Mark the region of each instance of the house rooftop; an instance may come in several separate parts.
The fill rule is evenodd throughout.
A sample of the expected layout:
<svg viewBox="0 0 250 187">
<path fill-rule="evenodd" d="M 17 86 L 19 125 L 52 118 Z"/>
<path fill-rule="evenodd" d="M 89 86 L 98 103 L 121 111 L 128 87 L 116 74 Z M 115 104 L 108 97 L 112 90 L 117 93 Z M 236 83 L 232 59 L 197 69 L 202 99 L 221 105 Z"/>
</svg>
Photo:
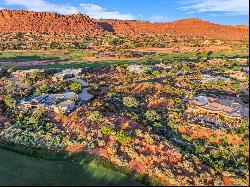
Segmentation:
<svg viewBox="0 0 250 187">
<path fill-rule="evenodd" d="M 71 105 L 76 103 L 74 101 L 66 100 L 68 101 L 59 102 L 61 103 L 57 104 L 57 107 L 64 108 L 69 108 L 67 107 Z"/>
<path fill-rule="evenodd" d="M 197 97 L 193 97 L 193 99 L 191 102 L 193 106 L 198 106 L 209 111 L 219 112 L 224 113 L 233 117 L 236 117 L 247 116 L 247 110 L 240 104 L 233 101 L 234 100 L 225 99 L 211 98 L 203 96 L 199 96 Z"/>
</svg>

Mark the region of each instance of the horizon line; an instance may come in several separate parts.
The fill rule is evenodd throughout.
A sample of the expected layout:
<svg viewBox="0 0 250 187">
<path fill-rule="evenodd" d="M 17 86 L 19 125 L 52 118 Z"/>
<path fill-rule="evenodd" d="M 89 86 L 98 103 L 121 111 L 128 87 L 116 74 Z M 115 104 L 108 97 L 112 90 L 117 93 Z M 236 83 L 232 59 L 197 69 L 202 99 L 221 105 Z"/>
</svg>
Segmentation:
<svg viewBox="0 0 250 187">
<path fill-rule="evenodd" d="M 116 19 L 104 18 L 96 19 L 89 16 L 88 14 L 80 12 L 76 13 L 68 14 L 62 14 L 57 12 L 49 11 L 36 11 L 24 9 L 14 9 L 2 8 L 4 9 L 0 9 L 0 11 L 6 10 L 9 11 L 22 11 L 38 13 L 50 13 L 59 15 L 64 16 L 71 16 L 79 14 L 87 16 L 92 19 L 95 20 L 114 20 L 126 22 L 127 21 L 137 21 L 141 22 L 156 23 L 171 23 L 179 21 L 186 20 L 194 19 L 213 24 L 221 25 L 225 26 L 229 26 L 240 27 L 240 26 L 249 27 L 249 25 L 241 24 L 237 25 L 229 24 L 222 24 L 208 21 L 208 20 L 203 19 L 195 17 L 190 17 L 178 19 L 172 21 L 168 21 L 162 22 L 164 21 L 154 22 L 146 20 L 132 19 L 134 20 L 126 20 Z"/>
</svg>

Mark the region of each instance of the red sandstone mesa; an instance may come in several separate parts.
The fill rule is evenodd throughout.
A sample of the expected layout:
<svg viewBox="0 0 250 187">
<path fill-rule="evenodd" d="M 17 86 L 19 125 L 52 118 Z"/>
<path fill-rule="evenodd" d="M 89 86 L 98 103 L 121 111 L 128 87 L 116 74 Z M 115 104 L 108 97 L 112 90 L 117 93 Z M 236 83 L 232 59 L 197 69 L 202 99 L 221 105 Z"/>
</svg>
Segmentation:
<svg viewBox="0 0 250 187">
<path fill-rule="evenodd" d="M 141 21 L 132 21 L 110 20 L 97 20 L 89 18 L 87 15 L 82 14 L 62 15 L 54 13 L 17 10 L 0 10 L 0 32 L 27 32 L 42 33 L 75 34 L 96 34 L 111 33 L 124 34 L 132 36 L 135 36 L 139 33 L 162 34 L 167 34 L 179 36 L 202 37 L 210 39 L 232 40 L 247 41 L 249 36 L 249 27 L 245 26 L 231 26 L 215 24 L 195 18 L 189 19 L 185 19 L 173 22 L 161 23 L 153 23 Z"/>
</svg>

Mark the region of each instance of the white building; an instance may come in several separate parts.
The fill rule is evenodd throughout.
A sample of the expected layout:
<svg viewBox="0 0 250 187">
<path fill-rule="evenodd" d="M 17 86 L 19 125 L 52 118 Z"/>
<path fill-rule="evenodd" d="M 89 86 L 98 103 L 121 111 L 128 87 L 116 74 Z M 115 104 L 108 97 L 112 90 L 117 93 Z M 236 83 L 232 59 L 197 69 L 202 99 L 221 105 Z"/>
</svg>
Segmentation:
<svg viewBox="0 0 250 187">
<path fill-rule="evenodd" d="M 129 65 L 127 68 L 128 71 L 136 73 L 141 73 L 146 72 L 150 69 L 148 67 L 141 65 Z"/>
<path fill-rule="evenodd" d="M 59 112 L 67 113 L 71 112 L 74 108 L 75 106 L 75 102 L 70 100 L 66 100 L 68 101 L 64 101 L 54 106 L 53 108 L 56 113 L 61 113 Z"/>
<path fill-rule="evenodd" d="M 53 81 L 64 80 L 75 77 L 81 74 L 82 70 L 83 69 L 64 69 L 64 70 L 58 73 L 54 74 L 54 76 L 52 78 Z"/>
</svg>

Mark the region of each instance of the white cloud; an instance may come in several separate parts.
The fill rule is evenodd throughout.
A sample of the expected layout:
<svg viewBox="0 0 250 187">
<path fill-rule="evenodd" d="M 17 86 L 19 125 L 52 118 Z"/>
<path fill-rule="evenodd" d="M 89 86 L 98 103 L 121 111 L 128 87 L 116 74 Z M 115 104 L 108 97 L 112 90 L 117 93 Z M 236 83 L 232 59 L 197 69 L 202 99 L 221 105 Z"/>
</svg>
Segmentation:
<svg viewBox="0 0 250 187">
<path fill-rule="evenodd" d="M 197 12 L 224 12 L 228 14 L 237 15 L 248 15 L 249 13 L 249 0 L 192 0 L 194 1 L 189 1 L 187 2 L 191 2 L 188 6 L 182 7 L 180 8 L 182 9 L 191 10 Z"/>
<path fill-rule="evenodd" d="M 157 16 L 153 16 L 149 19 L 154 22 L 158 22 L 166 20 L 166 18 L 165 17 L 160 15 L 155 15 Z"/>
<path fill-rule="evenodd" d="M 132 20 L 136 18 L 133 15 L 129 14 L 123 14 L 117 11 L 109 11 L 98 5 L 92 4 L 81 3 L 80 6 L 83 12 L 90 16 L 91 17 L 97 19 L 113 19 L 128 20 Z"/>
<path fill-rule="evenodd" d="M 74 7 L 75 6 L 65 5 L 61 5 L 53 4 L 43 0 L 32 0 L 32 3 L 31 0 L 4 0 L 4 3 L 7 5 L 18 5 L 23 6 L 29 10 L 41 12 L 56 12 L 62 14 L 73 14 L 79 12 L 78 8 Z"/>
<path fill-rule="evenodd" d="M 98 5 L 81 3 L 79 7 L 68 5 L 64 5 L 54 4 L 49 2 L 45 0 L 3 0 L 4 4 L 9 6 L 13 5 L 17 5 L 22 6 L 29 10 L 41 12 L 56 12 L 62 14 L 68 15 L 69 14 L 74 14 L 80 12 L 84 13 L 88 15 L 93 18 L 99 19 L 103 18 L 104 19 L 112 19 L 131 20 L 136 18 L 133 15 L 129 14 L 123 14 L 117 11 L 109 11 L 102 7 Z"/>
</svg>

